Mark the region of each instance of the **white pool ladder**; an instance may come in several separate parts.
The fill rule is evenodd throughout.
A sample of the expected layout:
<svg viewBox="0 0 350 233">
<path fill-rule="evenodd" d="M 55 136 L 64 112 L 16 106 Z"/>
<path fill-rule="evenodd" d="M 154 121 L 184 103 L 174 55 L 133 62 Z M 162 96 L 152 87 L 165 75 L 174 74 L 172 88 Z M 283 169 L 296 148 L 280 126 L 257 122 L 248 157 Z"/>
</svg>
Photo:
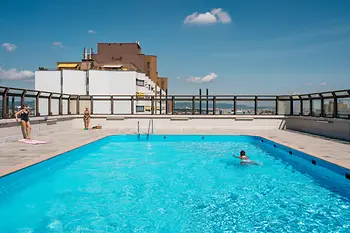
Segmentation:
<svg viewBox="0 0 350 233">
<path fill-rule="evenodd" d="M 144 134 L 146 134 L 146 138 L 149 139 L 149 135 L 154 133 L 153 123 L 153 119 L 149 119 L 148 129 L 147 133 Z M 138 120 L 137 125 L 137 134 L 139 140 L 140 138 L 140 123 Z"/>
<path fill-rule="evenodd" d="M 149 119 L 148 130 L 147 135 L 147 139 L 149 139 L 150 130 L 152 130 L 151 133 L 153 134 L 153 119 Z"/>
</svg>

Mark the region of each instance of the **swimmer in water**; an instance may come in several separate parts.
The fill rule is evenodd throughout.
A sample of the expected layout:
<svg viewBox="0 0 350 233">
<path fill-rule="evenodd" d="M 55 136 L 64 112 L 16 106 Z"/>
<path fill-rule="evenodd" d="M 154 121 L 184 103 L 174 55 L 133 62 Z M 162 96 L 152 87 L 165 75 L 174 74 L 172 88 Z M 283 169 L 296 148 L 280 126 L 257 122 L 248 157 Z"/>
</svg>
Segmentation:
<svg viewBox="0 0 350 233">
<path fill-rule="evenodd" d="M 233 157 L 238 158 L 241 160 L 241 164 L 245 164 L 243 165 L 247 164 L 260 165 L 256 162 L 251 160 L 249 160 L 249 158 L 246 154 L 244 150 L 243 149 L 240 153 L 240 156 L 235 156 L 234 154 L 232 155 Z"/>
</svg>

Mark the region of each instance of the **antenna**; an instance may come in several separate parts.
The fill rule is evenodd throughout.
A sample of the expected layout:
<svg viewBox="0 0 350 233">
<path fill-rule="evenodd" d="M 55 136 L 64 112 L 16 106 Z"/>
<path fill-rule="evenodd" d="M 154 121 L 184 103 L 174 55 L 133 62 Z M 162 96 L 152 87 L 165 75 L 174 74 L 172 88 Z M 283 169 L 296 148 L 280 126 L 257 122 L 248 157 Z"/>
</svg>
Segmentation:
<svg viewBox="0 0 350 233">
<path fill-rule="evenodd" d="M 85 46 L 84 48 L 83 55 L 83 59 L 86 60 L 87 60 L 88 56 L 87 54 L 87 50 Z"/>
<path fill-rule="evenodd" d="M 92 49 L 91 47 L 88 55 L 88 60 L 91 60 L 92 58 Z"/>
</svg>

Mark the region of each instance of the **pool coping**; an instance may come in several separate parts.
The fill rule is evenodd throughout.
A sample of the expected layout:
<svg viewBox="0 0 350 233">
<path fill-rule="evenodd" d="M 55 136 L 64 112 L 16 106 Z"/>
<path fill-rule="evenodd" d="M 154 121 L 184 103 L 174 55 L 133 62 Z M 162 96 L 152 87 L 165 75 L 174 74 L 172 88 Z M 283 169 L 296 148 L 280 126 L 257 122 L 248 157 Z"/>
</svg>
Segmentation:
<svg viewBox="0 0 350 233">
<path fill-rule="evenodd" d="M 303 152 L 297 149 L 282 144 L 266 138 L 261 136 L 254 136 L 260 139 L 261 143 L 270 144 L 269 146 L 273 145 L 274 148 L 279 149 L 285 152 L 290 154 L 290 156 L 296 156 L 305 160 L 309 162 L 315 166 L 320 166 L 328 170 L 330 170 L 350 180 L 350 169 L 338 164 L 330 162 L 326 160 L 313 155 L 308 153 Z"/>
<path fill-rule="evenodd" d="M 77 143 L 57 153 L 49 153 L 48 155 L 44 156 L 40 156 L 36 159 L 25 162 L 14 166 L 8 169 L 3 170 L 5 171 L 0 171 L 0 179 L 7 176 L 25 169 L 31 167 L 59 156 L 64 154 L 92 143 L 107 137 L 111 136 L 113 136 L 109 134 L 109 135 L 98 136 L 98 137 L 93 139 L 85 140 L 82 142 Z"/>
<path fill-rule="evenodd" d="M 350 168 L 344 166 L 334 161 L 329 161 L 332 159 L 324 159 L 311 153 L 305 152 L 300 150 L 295 147 L 297 146 L 288 145 L 288 143 L 284 143 L 279 140 L 278 137 L 270 137 L 266 135 L 262 135 L 261 133 L 254 133 L 232 134 L 224 134 L 220 133 L 216 134 L 200 133 L 183 133 L 159 133 L 153 135 L 159 135 L 163 136 L 170 135 L 175 135 L 208 136 L 247 136 L 257 138 L 268 141 L 272 144 L 278 144 L 280 149 L 290 152 L 290 150 L 295 151 L 294 155 L 297 155 L 302 158 L 309 160 L 313 163 L 318 164 L 323 164 L 319 165 L 329 170 L 335 171 L 337 173 L 344 176 L 348 179 L 350 179 Z M 4 177 L 22 170 L 35 165 L 46 161 L 61 155 L 97 141 L 110 136 L 133 135 L 136 134 L 125 133 L 127 134 L 117 134 L 110 132 L 106 132 L 105 134 L 86 140 L 80 142 L 68 147 L 63 149 L 58 152 L 51 153 L 23 163 L 13 166 L 0 172 L 0 179 Z M 339 173 L 339 169 L 343 171 Z M 306 159 L 305 156 L 310 157 Z"/>
</svg>

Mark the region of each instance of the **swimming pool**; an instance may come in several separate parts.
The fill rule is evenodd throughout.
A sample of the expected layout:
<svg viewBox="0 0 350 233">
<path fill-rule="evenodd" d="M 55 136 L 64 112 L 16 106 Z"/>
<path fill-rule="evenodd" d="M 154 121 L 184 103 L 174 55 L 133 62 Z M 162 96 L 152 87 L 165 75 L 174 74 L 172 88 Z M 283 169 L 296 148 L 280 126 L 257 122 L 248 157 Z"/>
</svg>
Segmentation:
<svg viewBox="0 0 350 233">
<path fill-rule="evenodd" d="M 330 165 L 320 160 L 315 161 L 316 165 L 311 162 L 314 158 L 258 137 L 242 136 L 188 136 L 184 135 L 172 136 L 151 135 L 148 141 L 142 135 L 140 141 L 134 134 L 108 137 L 0 179 L 0 233 L 20 232 L 188 232 L 350 232 L 350 181 L 343 176 L 344 168 Z M 250 158 L 259 162 L 263 166 L 244 166 L 231 156 L 232 152 L 238 155 L 243 148 Z"/>
</svg>

